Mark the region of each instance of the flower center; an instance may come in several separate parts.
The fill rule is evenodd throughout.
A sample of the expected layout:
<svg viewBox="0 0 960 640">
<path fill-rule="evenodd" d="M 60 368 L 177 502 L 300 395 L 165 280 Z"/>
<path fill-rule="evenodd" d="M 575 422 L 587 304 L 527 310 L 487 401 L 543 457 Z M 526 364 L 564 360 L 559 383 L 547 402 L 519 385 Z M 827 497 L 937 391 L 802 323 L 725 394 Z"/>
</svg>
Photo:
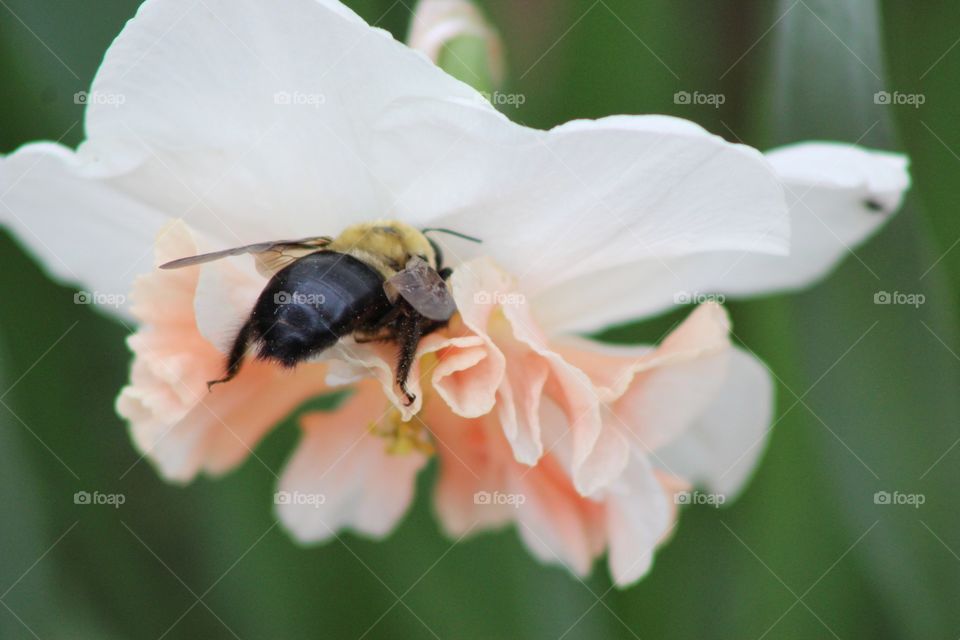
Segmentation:
<svg viewBox="0 0 960 640">
<path fill-rule="evenodd" d="M 435 451 L 434 445 L 430 441 L 429 432 L 423 422 L 416 415 L 412 421 L 403 421 L 400 411 L 391 405 L 386 414 L 377 422 L 371 423 L 370 428 L 371 432 L 385 439 L 387 443 L 387 452 L 393 455 L 404 455 L 417 451 L 430 457 Z"/>
<path fill-rule="evenodd" d="M 401 411 L 391 404 L 382 418 L 370 425 L 370 431 L 383 438 L 387 441 L 387 452 L 393 455 L 405 455 L 415 451 L 431 457 L 435 452 L 435 447 L 432 442 L 432 436 L 429 429 L 418 414 L 413 416 L 411 420 L 404 422 Z M 424 404 L 433 392 L 429 374 L 436 365 L 437 361 L 437 354 L 429 353 L 423 355 L 420 359 L 420 374 L 421 392 Z"/>
</svg>

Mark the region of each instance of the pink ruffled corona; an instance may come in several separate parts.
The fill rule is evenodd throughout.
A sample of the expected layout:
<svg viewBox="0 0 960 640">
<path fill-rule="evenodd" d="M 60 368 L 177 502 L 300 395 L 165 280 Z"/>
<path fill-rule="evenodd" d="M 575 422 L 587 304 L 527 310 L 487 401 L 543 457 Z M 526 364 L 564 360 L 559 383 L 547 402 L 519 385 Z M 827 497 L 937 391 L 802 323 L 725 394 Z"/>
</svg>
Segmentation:
<svg viewBox="0 0 960 640">
<path fill-rule="evenodd" d="M 668 535 L 676 514 L 675 495 L 691 486 L 688 461 L 669 452 L 690 438 L 694 447 L 714 405 L 727 401 L 761 406 L 748 424 L 740 425 L 736 436 L 761 439 L 768 421 L 771 390 L 761 368 L 739 398 L 720 397 L 732 374 L 727 314 L 716 303 L 701 305 L 656 348 L 604 346 L 584 339 L 548 340 L 511 277 L 486 258 L 462 264 L 450 283 L 460 313 L 449 327 L 423 340 L 409 385 L 419 399 L 408 407 L 394 387 L 394 346 L 341 342 L 326 362 L 304 365 L 291 372 L 251 359 L 235 380 L 207 392 L 206 383 L 222 371 L 224 354 L 203 336 L 197 310 L 218 304 L 237 314 L 266 281 L 227 262 L 207 265 L 205 279 L 234 285 L 207 299 L 201 298 L 201 267 L 149 273 L 135 283 L 133 312 L 142 327 L 129 341 L 134 357 L 131 384 L 121 392 L 117 409 L 130 423 L 135 443 L 170 480 L 187 481 L 199 472 L 222 473 L 242 461 L 268 430 L 304 401 L 340 387 L 350 393 L 335 410 L 302 416 L 302 440 L 280 479 L 277 511 L 287 528 L 302 542 L 323 541 L 345 527 L 374 537 L 389 534 L 411 502 L 416 475 L 434 451 L 441 460 L 436 494 L 437 510 L 445 531 L 456 536 L 512 522 L 535 557 L 586 575 L 597 556 L 608 551 L 611 572 L 618 584 L 630 584 L 648 571 L 656 545 Z M 184 223 L 174 223 L 160 234 L 156 252 L 157 262 L 197 252 L 197 243 Z M 741 354 L 742 363 L 757 370 L 760 366 Z M 730 473 L 740 460 L 730 460 Z"/>
</svg>

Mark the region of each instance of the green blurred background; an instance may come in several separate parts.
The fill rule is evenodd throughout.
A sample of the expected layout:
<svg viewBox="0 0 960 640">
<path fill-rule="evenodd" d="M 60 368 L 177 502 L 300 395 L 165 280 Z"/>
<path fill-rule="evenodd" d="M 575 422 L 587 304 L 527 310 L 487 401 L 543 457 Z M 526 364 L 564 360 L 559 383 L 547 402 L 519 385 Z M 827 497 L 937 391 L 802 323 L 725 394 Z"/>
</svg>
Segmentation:
<svg viewBox="0 0 960 640">
<path fill-rule="evenodd" d="M 760 2 L 677 0 L 490 0 L 482 4 L 507 43 L 509 77 L 504 91 L 524 94 L 523 106 L 503 108 L 514 119 L 536 127 L 617 113 L 667 113 L 687 117 L 725 137 L 765 149 L 797 140 L 832 139 L 907 152 L 915 181 L 905 208 L 878 237 L 852 255 L 834 275 L 806 293 L 732 304 L 737 339 L 767 362 L 779 380 L 776 424 L 767 454 L 746 494 L 729 508 L 691 507 L 645 581 L 626 591 L 612 589 L 603 564 L 583 584 L 558 568 L 540 566 L 523 550 L 513 530 L 481 535 L 455 546 L 439 533 L 428 504 L 433 470 L 423 475 L 416 507 L 386 543 L 352 537 L 310 550 L 297 547 L 272 520 L 274 477 L 297 439 L 293 423 L 283 424 L 258 450 L 260 457 L 219 481 L 202 479 L 185 488 L 166 485 L 138 459 L 112 404 L 128 373 L 123 327 L 73 302 L 73 290 L 50 283 L 7 235 L 0 233 L 0 595 L 0 638 L 400 638 L 957 638 L 960 634 L 960 499 L 958 495 L 960 369 L 956 290 L 960 275 L 960 220 L 956 206 L 960 147 L 960 3 L 896 0 L 791 0 Z M 0 0 L 0 153 L 33 139 L 60 139 L 73 146 L 82 139 L 82 111 L 72 94 L 87 89 L 106 47 L 137 8 L 137 0 Z M 409 0 L 356 0 L 347 3 L 367 19 L 403 37 L 410 19 Z M 605 337 L 626 343 L 653 340 L 676 317 L 611 330 Z M 123 492 L 127 502 L 119 508 L 74 505 L 75 491 Z M 882 490 L 925 495 L 921 508 L 874 504 L 873 494 Z M 921 307 L 873 305 L 877 290 L 924 294 Z M 923 94 L 920 108 L 874 104 L 876 90 Z M 675 105 L 676 91 L 724 94 L 724 105 Z"/>
</svg>

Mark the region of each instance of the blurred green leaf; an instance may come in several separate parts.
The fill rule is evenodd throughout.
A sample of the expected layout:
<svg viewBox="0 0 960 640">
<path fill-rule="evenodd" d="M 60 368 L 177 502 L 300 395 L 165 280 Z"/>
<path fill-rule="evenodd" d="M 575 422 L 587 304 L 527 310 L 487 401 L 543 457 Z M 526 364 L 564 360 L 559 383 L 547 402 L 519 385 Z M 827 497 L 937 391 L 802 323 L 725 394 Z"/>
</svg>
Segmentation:
<svg viewBox="0 0 960 640">
<path fill-rule="evenodd" d="M 823 495 L 821 515 L 829 524 L 846 527 L 845 543 L 854 545 L 844 561 L 858 566 L 892 631 L 901 637 L 951 637 L 960 623 L 955 603 L 960 564 L 937 538 L 957 544 L 957 507 L 949 459 L 932 466 L 956 441 L 958 361 L 947 345 L 957 343 L 952 286 L 942 273 L 923 275 L 938 256 L 915 189 L 905 210 L 867 247 L 854 250 L 844 266 L 824 284 L 787 302 L 795 337 L 803 345 L 798 362 L 808 381 L 823 377 L 797 409 L 809 408 L 816 455 L 809 464 L 826 479 L 830 490 Z M 784 143 L 816 135 L 889 149 L 898 147 L 892 135 L 893 108 L 875 101 L 875 92 L 892 89 L 886 81 L 880 11 L 875 1 L 789 3 L 785 0 L 780 6 L 789 10 L 778 45 L 777 70 L 772 76 L 777 142 Z M 872 296 L 880 290 L 924 294 L 927 302 L 919 307 L 874 305 Z M 876 491 L 925 494 L 927 502 L 922 508 L 873 504 Z M 889 55 L 888 59 L 918 54 L 916 48 Z"/>
</svg>

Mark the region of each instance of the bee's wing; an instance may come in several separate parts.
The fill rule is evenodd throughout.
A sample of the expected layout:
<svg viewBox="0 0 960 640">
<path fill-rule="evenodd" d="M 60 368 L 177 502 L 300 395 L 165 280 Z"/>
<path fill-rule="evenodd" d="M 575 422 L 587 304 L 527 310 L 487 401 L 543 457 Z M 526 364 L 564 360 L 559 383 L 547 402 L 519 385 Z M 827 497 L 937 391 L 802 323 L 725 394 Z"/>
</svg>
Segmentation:
<svg viewBox="0 0 960 640">
<path fill-rule="evenodd" d="M 224 250 L 182 258 L 160 265 L 160 269 L 174 269 L 192 266 L 244 254 L 255 254 L 257 258 L 257 269 L 264 275 L 271 275 L 284 266 L 296 259 L 320 249 L 332 242 L 332 238 L 325 236 L 293 240 L 274 241 L 251 244 Z"/>
<path fill-rule="evenodd" d="M 275 245 L 266 250 L 257 253 L 255 257 L 257 271 L 262 275 L 269 278 L 291 263 L 305 256 L 316 252 L 331 242 L 331 238 L 325 237 L 311 240 L 324 240 L 319 244 L 310 242 L 290 243 Z"/>
<path fill-rule="evenodd" d="M 410 260 L 405 268 L 387 280 L 384 284 L 385 291 L 392 299 L 399 295 L 405 300 L 419 313 L 429 319 L 437 321 L 447 321 L 456 311 L 456 304 L 445 283 L 438 273 L 425 261 L 416 257 Z"/>
</svg>

